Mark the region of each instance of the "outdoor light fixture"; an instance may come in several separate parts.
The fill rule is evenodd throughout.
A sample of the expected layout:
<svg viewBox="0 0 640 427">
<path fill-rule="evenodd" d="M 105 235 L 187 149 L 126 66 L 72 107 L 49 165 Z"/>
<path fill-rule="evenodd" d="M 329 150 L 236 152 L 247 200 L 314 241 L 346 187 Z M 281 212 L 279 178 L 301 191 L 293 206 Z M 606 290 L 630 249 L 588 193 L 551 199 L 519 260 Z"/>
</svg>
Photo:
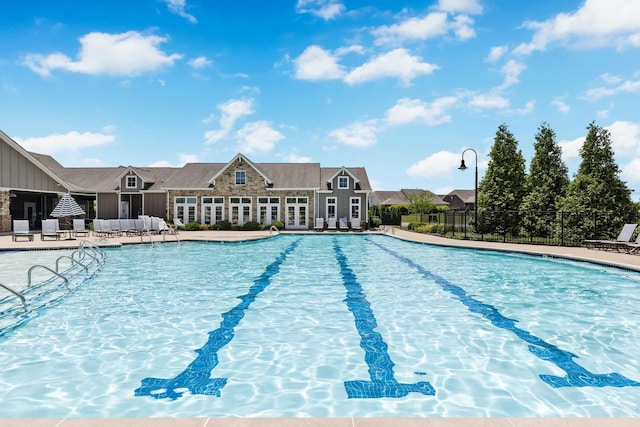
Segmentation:
<svg viewBox="0 0 640 427">
<path fill-rule="evenodd" d="M 474 226 L 474 230 L 477 234 L 478 228 L 478 169 L 477 152 L 471 148 L 466 148 L 462 153 L 461 163 L 458 169 L 464 171 L 468 169 L 465 163 L 464 154 L 468 151 L 472 151 L 475 155 L 475 198 L 474 203 L 475 211 Z"/>
</svg>

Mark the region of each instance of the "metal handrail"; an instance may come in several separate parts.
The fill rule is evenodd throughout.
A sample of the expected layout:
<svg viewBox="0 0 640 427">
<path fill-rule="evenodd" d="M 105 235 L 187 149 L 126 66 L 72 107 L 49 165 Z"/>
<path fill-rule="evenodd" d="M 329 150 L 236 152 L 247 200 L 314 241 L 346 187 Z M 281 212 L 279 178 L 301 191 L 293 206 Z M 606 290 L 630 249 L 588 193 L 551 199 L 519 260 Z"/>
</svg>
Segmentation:
<svg viewBox="0 0 640 427">
<path fill-rule="evenodd" d="M 23 305 L 25 312 L 28 311 L 25 297 L 17 291 L 16 291 L 9 287 L 1 283 L 0 282 L 0 287 L 1 287 L 18 297 L 21 301 Z"/>
<path fill-rule="evenodd" d="M 33 270 L 37 267 L 39 267 L 43 268 L 47 270 L 53 274 L 63 279 L 65 283 L 65 285 L 68 289 L 68 279 L 64 276 L 50 268 L 39 264 L 37 264 L 33 266 L 28 270 L 28 288 L 29 286 L 30 288 L 32 279 L 31 275 Z"/>
<path fill-rule="evenodd" d="M 90 256 L 94 260 L 100 264 L 100 260 L 96 257 L 90 253 L 86 251 L 82 250 L 77 250 L 73 251 L 71 256 L 72 258 L 76 255 L 75 254 L 79 253 L 83 255 Z M 79 259 L 81 259 L 80 257 Z"/>
<path fill-rule="evenodd" d="M 90 248 L 93 251 L 99 253 L 103 260 L 105 256 L 104 250 L 99 246 L 92 243 L 88 241 L 83 240 L 80 244 L 79 249 L 83 249 L 86 247 Z"/>
<path fill-rule="evenodd" d="M 273 225 L 271 225 L 269 230 L 272 235 L 275 230 L 276 234 L 279 234 L 280 232 L 280 230 L 276 227 Z"/>
<path fill-rule="evenodd" d="M 85 268 L 85 270 L 88 274 L 88 267 L 77 260 L 71 257 L 66 255 L 61 255 L 63 256 L 59 256 L 56 261 L 56 272 L 59 272 L 59 261 L 64 258 L 70 259 L 72 262 L 72 266 L 74 262 Z"/>
</svg>

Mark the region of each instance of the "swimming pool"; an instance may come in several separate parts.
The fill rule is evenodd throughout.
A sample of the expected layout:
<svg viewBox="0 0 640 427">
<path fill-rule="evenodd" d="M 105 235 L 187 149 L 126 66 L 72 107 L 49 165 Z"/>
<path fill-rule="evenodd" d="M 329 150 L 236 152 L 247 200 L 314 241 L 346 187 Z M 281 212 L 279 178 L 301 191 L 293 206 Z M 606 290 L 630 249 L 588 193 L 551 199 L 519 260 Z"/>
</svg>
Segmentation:
<svg viewBox="0 0 640 427">
<path fill-rule="evenodd" d="M 0 417 L 418 417 L 637 416 L 640 412 L 640 273 L 557 259 L 416 244 L 385 236 L 342 234 L 284 235 L 261 241 L 237 244 L 193 243 L 136 246 L 107 250 L 107 263 L 92 279 L 21 327 L 0 338 L 0 357 L 4 363 L 0 381 Z"/>
</svg>

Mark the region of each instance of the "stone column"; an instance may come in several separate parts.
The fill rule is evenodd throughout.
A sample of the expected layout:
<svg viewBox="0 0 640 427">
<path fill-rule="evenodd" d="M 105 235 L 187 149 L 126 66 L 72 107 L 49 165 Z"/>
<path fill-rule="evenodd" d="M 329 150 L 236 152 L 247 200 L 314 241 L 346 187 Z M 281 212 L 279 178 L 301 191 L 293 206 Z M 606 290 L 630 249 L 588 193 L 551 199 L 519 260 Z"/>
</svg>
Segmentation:
<svg viewBox="0 0 640 427">
<path fill-rule="evenodd" d="M 0 232 L 10 232 L 11 230 L 10 200 L 10 190 L 0 190 Z"/>
</svg>

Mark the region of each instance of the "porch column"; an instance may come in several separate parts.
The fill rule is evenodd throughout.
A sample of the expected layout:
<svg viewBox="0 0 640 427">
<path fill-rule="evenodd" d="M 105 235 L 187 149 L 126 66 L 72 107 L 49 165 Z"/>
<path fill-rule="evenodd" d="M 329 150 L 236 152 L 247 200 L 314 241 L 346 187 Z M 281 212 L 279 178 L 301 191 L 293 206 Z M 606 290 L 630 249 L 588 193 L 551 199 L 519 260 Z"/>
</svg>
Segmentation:
<svg viewBox="0 0 640 427">
<path fill-rule="evenodd" d="M 10 213 L 10 190 L 0 190 L 0 232 L 11 232 L 11 221 L 12 219 Z"/>
</svg>

